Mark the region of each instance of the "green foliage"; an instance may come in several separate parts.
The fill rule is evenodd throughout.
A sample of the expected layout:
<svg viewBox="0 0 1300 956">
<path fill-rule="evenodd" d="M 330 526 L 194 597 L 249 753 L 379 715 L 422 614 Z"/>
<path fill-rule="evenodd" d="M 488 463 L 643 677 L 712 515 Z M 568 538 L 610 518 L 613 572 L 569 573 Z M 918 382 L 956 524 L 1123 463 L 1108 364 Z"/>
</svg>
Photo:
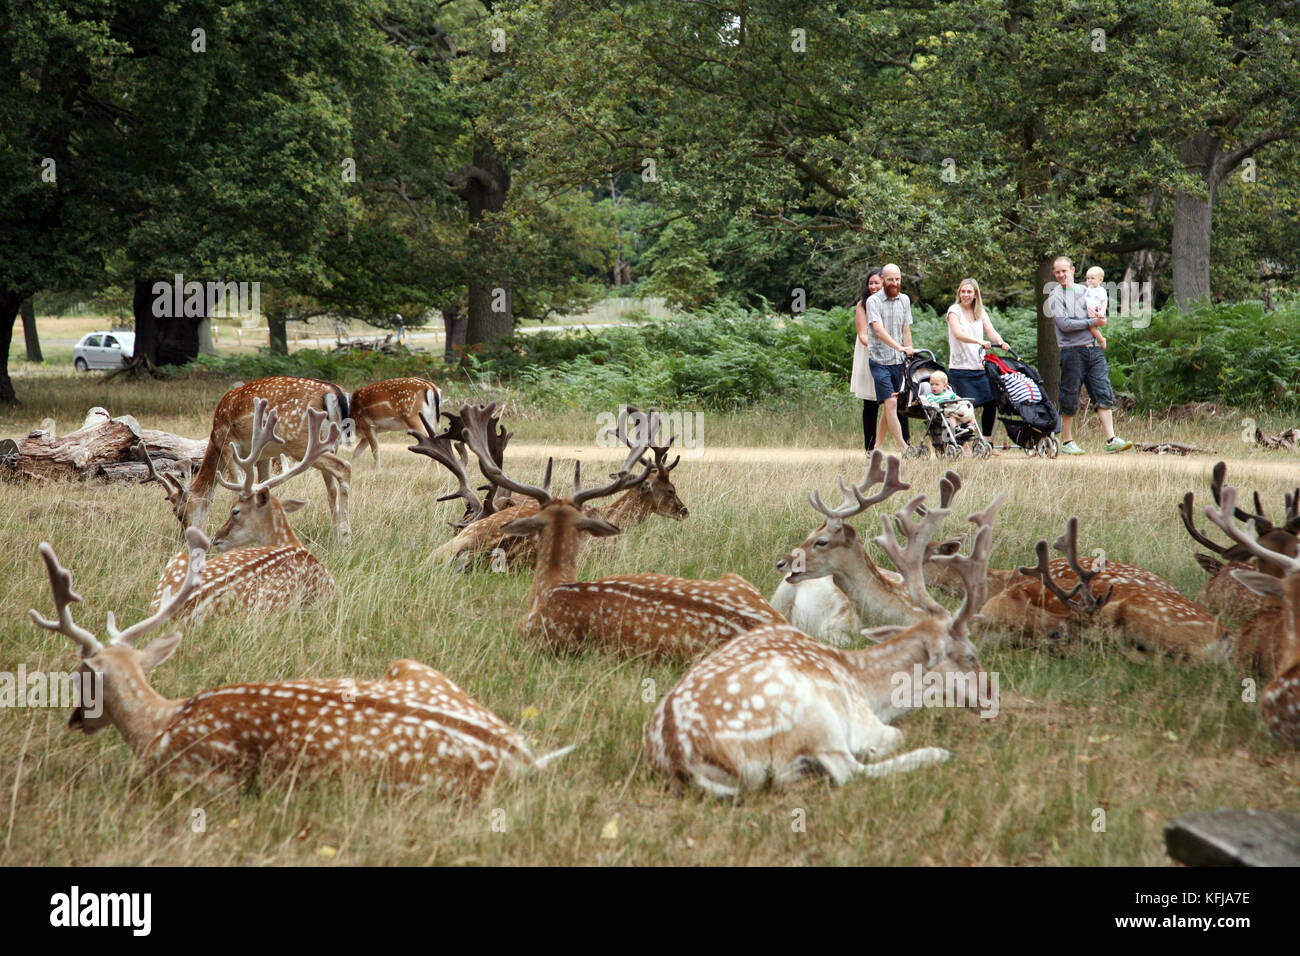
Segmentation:
<svg viewBox="0 0 1300 956">
<path fill-rule="evenodd" d="M 1152 315 L 1150 327 L 1138 328 L 1122 317 L 1106 329 L 1109 342 L 1108 356 L 1113 387 L 1132 393 L 1144 408 L 1198 401 L 1216 401 L 1248 409 L 1271 408 L 1300 409 L 1300 397 L 1297 393 L 1297 370 L 1300 366 L 1300 301 L 1293 300 L 1267 314 L 1259 301 L 1199 306 L 1185 312 L 1171 306 Z"/>
<path fill-rule="evenodd" d="M 446 365 L 430 355 L 411 352 L 397 356 L 377 351 L 355 351 L 341 352 L 305 349 L 286 355 L 274 354 L 267 350 L 260 350 L 256 353 L 227 356 L 200 355 L 185 368 L 190 374 L 202 376 L 218 376 L 247 381 L 278 375 L 298 376 L 336 382 L 375 381 L 390 378 L 413 376 L 439 380 L 445 375 Z"/>
</svg>

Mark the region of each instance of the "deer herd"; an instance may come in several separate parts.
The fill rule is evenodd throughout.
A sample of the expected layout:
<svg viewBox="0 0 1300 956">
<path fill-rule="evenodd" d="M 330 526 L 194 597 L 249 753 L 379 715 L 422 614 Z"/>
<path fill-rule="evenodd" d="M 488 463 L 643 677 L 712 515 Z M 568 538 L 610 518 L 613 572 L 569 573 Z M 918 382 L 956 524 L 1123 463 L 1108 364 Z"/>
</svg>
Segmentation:
<svg viewBox="0 0 1300 956">
<path fill-rule="evenodd" d="M 996 696 L 979 664 L 975 639 L 1057 646 L 1082 636 L 1111 635 L 1131 653 L 1225 661 L 1267 682 L 1258 704 L 1267 730 L 1283 744 L 1300 748 L 1300 493 L 1287 494 L 1283 522 L 1270 522 L 1257 493 L 1246 511 L 1221 462 L 1214 470 L 1205 517 L 1228 537 L 1222 546 L 1197 527 L 1192 491 L 1177 508 L 1210 577 L 1194 602 L 1147 569 L 1079 556 L 1079 523 L 1072 517 L 1052 547 L 1039 540 L 1033 565 L 1004 570 L 988 568 L 1001 493 L 970 515 L 967 535 L 942 536 L 963 482 L 952 470 L 941 477 L 937 502 L 917 493 L 892 513 L 882 513 L 875 543 L 894 568 L 877 563 L 849 521 L 912 487 L 900 479 L 900 459 L 875 452 L 860 484 L 838 483 L 843 502 L 829 508 L 816 490 L 808 498 L 823 523 L 776 564 L 783 577 L 770 601 L 742 576 L 727 572 L 710 581 L 645 571 L 579 581 L 577 561 L 588 538 L 608 538 L 655 514 L 681 521 L 690 515 L 671 480 L 673 435 L 663 443 L 658 412 L 627 408 L 616 429 L 628 452 L 619 470 L 585 487 L 580 464 L 574 466 L 572 491 L 552 490 L 552 461 L 538 487 L 509 474 L 504 453 L 510 437 L 491 403 L 444 411 L 438 386 L 416 377 L 385 381 L 348 393 L 326 382 L 277 376 L 233 388 L 218 402 L 203 463 L 194 476 L 149 470 L 162 485 L 189 545 L 167 562 L 145 619 L 121 631 L 109 612 L 104 642 L 73 620 L 72 576 L 46 542 L 41 545 L 57 616 L 29 612 L 36 625 L 71 637 L 103 694 L 98 717 L 77 706 L 69 726 L 91 734 L 111 723 L 149 770 L 184 773 L 210 783 L 247 782 L 259 773 L 329 773 L 362 767 L 399 787 L 424 786 L 475 796 L 506 775 L 538 772 L 573 747 L 534 757 L 522 735 L 439 672 L 413 660 L 396 660 L 379 680 L 315 679 L 230 685 L 171 701 L 154 692 L 145 673 L 173 655 L 181 635 L 168 633 L 137 649 L 137 640 L 163 625 L 224 615 L 281 612 L 334 594 L 335 577 L 293 532 L 288 518 L 306 502 L 271 493 L 310 467 L 323 476 L 335 533 L 348 543 L 352 468 L 337 452 L 345 436 L 380 460 L 376 432 L 404 429 L 417 441 L 410 449 L 450 471 L 464 508 L 450 539 L 431 553 L 434 564 L 462 570 L 489 559 L 496 570 L 533 568 L 533 583 L 518 625 L 528 638 L 565 655 L 599 648 L 618 656 L 686 667 L 678 683 L 658 701 L 644 733 L 647 764 L 673 781 L 724 797 L 821 773 L 837 784 L 935 764 L 950 757 L 942 747 L 924 747 L 896 755 L 902 735 L 891 723 L 921 702 L 919 695 L 898 694 L 899 677 L 965 683 L 956 705 L 996 712 Z M 233 493 L 229 518 L 209 541 L 202 530 L 219 484 Z M 955 612 L 936 599 L 936 591 L 961 599 Z"/>
</svg>

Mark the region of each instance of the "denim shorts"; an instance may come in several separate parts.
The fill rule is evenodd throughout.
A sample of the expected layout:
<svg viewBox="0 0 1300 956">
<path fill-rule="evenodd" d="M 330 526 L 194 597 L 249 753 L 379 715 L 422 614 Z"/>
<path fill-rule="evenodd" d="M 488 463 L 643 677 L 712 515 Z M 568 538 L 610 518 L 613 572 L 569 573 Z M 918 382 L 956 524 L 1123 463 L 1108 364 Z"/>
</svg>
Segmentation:
<svg viewBox="0 0 1300 956">
<path fill-rule="evenodd" d="M 1113 408 L 1114 400 L 1108 376 L 1108 367 L 1104 350 L 1095 345 L 1062 348 L 1060 352 L 1061 370 L 1059 412 L 1064 415 L 1074 415 L 1077 411 L 1081 384 L 1086 387 L 1093 407 L 1100 409 Z"/>
<path fill-rule="evenodd" d="M 902 386 L 904 375 L 904 364 L 884 365 L 878 364 L 874 361 L 869 361 L 869 366 L 875 389 L 878 402 L 883 403 L 890 397 L 898 394 Z"/>
</svg>

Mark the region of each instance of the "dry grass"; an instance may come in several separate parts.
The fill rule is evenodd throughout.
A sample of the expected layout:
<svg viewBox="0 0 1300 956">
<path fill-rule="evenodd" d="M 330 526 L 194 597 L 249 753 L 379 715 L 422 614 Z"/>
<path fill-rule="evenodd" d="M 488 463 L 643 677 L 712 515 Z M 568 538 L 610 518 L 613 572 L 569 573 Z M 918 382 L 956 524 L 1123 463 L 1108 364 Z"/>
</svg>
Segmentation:
<svg viewBox="0 0 1300 956">
<path fill-rule="evenodd" d="M 178 655 L 153 674 L 158 691 L 178 698 L 223 683 L 305 677 L 377 677 L 391 659 L 410 656 L 438 668 L 529 737 L 539 751 L 577 742 L 580 748 L 540 778 L 505 782 L 478 803 L 394 793 L 366 780 L 260 780 L 251 791 L 216 793 L 141 776 L 115 730 L 89 738 L 68 732 L 60 709 L 10 709 L 0 715 L 0 864 L 655 864 L 1163 864 L 1163 821 L 1185 812 L 1243 805 L 1300 811 L 1300 755 L 1272 743 L 1231 667 L 1134 662 L 1103 642 L 1062 654 L 987 644 L 981 662 L 1000 675 L 1004 709 L 993 721 L 966 712 L 924 711 L 901 720 L 908 746 L 943 745 L 956 755 L 947 765 L 837 789 L 816 780 L 785 794 L 757 793 L 735 803 L 673 793 L 643 764 L 643 730 L 654 703 L 683 672 L 597 653 L 564 659 L 541 651 L 514 631 L 530 581 L 528 574 L 448 574 L 426 559 L 448 535 L 449 506 L 433 503 L 451 482 L 389 435 L 382 471 L 359 459 L 353 489 L 354 547 L 344 550 L 331 535 L 321 482 L 312 475 L 296 480 L 294 494 L 312 499 L 294 526 L 337 577 L 340 593 L 326 606 L 264 621 L 212 620 L 188 630 Z M 586 553 L 583 575 L 648 570 L 710 578 L 736 570 L 770 593 L 777 581 L 774 563 L 816 523 L 803 495 L 814 488 L 831 491 L 837 473 L 862 474 L 856 401 L 830 411 L 811 404 L 779 423 L 758 412 L 706 420 L 709 457 L 684 463 L 674 475 L 693 516 L 681 524 L 657 519 L 622 535 L 613 551 Z M 0 537 L 0 671 L 73 668 L 72 642 L 31 625 L 26 608 L 50 612 L 50 594 L 35 545 L 51 540 L 84 598 L 77 620 L 101 634 L 107 610 L 127 622 L 138 619 L 179 536 L 157 487 L 3 485 Z M 959 515 L 979 508 L 999 489 L 1009 494 L 995 532 L 995 566 L 1024 562 L 1036 537 L 1056 537 L 1069 514 L 1080 515 L 1084 546 L 1161 573 L 1189 595 L 1204 581 L 1173 507 L 1186 489 L 1204 496 L 1212 459 L 1106 458 L 1029 462 L 1009 457 L 964 466 Z M 0 438 L 21 435 L 48 414 L 69 431 L 91 404 L 134 414 L 145 425 L 200 436 L 224 383 L 112 384 L 52 375 L 22 382 L 24 408 L 0 416 Z M 1235 422 L 1148 430 L 1127 422 L 1125 435 L 1172 437 L 1237 453 L 1228 477 L 1280 506 L 1282 491 L 1300 483 L 1296 457 L 1248 451 Z M 596 413 L 519 408 L 513 426 L 523 440 L 591 445 Z M 777 461 L 725 461 L 723 445 L 773 445 Z M 846 452 L 807 462 L 778 448 L 795 436 L 804 446 L 842 446 Z M 935 489 L 941 464 L 905 462 L 904 477 L 923 490 Z M 508 460 L 524 480 L 536 480 L 542 461 L 520 454 Z M 1105 832 L 1092 829 L 1098 808 L 1106 813 Z M 860 533 L 875 533 L 875 521 L 858 519 Z M 224 492 L 213 517 L 224 518 Z"/>
</svg>

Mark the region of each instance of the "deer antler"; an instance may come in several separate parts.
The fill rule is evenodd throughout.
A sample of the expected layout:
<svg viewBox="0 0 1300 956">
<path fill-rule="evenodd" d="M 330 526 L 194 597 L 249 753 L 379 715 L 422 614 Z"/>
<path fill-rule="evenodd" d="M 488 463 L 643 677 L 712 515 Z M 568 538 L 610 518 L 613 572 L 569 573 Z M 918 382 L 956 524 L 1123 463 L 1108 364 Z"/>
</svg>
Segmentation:
<svg viewBox="0 0 1300 956">
<path fill-rule="evenodd" d="M 462 528 L 485 515 L 485 506 L 472 489 L 466 470 L 467 459 L 459 459 L 453 451 L 453 442 L 451 430 L 439 436 L 421 411 L 418 415 L 425 430 L 424 435 L 413 429 L 407 431 L 418 443 L 407 447 L 409 451 L 426 455 L 443 465 L 456 477 L 459 487 L 457 492 L 436 499 L 442 501 L 463 497 L 467 503 L 470 512 L 459 522 L 453 523 L 453 527 Z"/>
<path fill-rule="evenodd" d="M 210 542 L 206 535 L 197 528 L 191 527 L 186 530 L 186 537 L 190 547 L 189 561 L 185 579 L 175 595 L 164 591 L 158 610 L 151 616 L 121 631 L 116 626 L 115 616 L 110 610 L 107 614 L 107 630 L 111 644 L 133 645 L 138 638 L 155 629 L 178 611 L 198 587 Z"/>
<path fill-rule="evenodd" d="M 1240 513 L 1236 508 L 1237 490 L 1231 485 L 1221 487 L 1218 510 L 1207 506 L 1204 511 L 1208 518 L 1252 554 L 1265 561 L 1271 562 L 1290 574 L 1300 573 L 1300 558 L 1290 557 L 1265 547 L 1257 539 L 1259 532 L 1258 525 L 1253 521 L 1248 521 L 1247 526 L 1251 533 L 1247 533 L 1238 528 L 1230 513 Z"/>
<path fill-rule="evenodd" d="M 881 514 L 882 534 L 874 539 L 890 558 L 903 577 L 908 593 L 914 604 L 932 616 L 947 616 L 948 612 L 929 593 L 925 585 L 922 565 L 926 557 L 926 547 L 934 533 L 952 510 L 945 508 L 923 509 L 924 498 L 923 494 L 915 498 L 893 515 Z M 902 530 L 907 541 L 905 549 L 900 547 L 891 520 Z M 891 455 L 890 461 L 896 473 L 897 459 Z M 908 520 L 914 512 L 920 517 L 919 521 Z"/>
<path fill-rule="evenodd" d="M 465 443 L 478 459 L 481 473 L 490 481 L 511 491 L 534 498 L 542 506 L 554 499 L 549 490 L 553 461 L 548 460 L 542 488 L 520 483 L 508 477 L 492 456 L 493 441 L 489 434 L 492 427 L 492 417 L 497 407 L 496 402 L 485 405 L 463 405 L 460 412 L 461 428 Z"/>
<path fill-rule="evenodd" d="M 336 450 L 342 437 L 342 430 L 336 421 L 327 421 L 328 411 L 307 408 L 307 428 L 308 444 L 301 459 L 291 467 L 262 481 L 254 483 L 257 463 L 266 445 L 273 441 L 283 443 L 283 439 L 274 434 L 274 427 L 277 421 L 277 409 L 271 409 L 263 426 L 259 414 L 265 406 L 265 399 L 256 399 L 250 454 L 245 458 L 239 458 L 237 444 L 231 442 L 231 451 L 237 465 L 244 473 L 243 485 L 221 482 L 227 487 L 250 494 L 274 488 L 312 467 L 319 458 Z"/>
<path fill-rule="evenodd" d="M 1020 567 L 1018 571 L 1029 576 L 1039 578 L 1045 587 L 1063 603 L 1067 609 L 1080 615 L 1092 615 L 1109 601 L 1113 593 L 1114 585 L 1110 586 L 1103 597 L 1095 597 L 1091 587 L 1091 581 L 1101 570 L 1085 573 L 1077 560 L 1077 517 L 1073 516 L 1068 519 L 1066 532 L 1053 543 L 1053 547 L 1065 555 L 1070 566 L 1078 578 L 1078 583 L 1067 593 L 1050 576 L 1047 541 L 1041 540 L 1036 544 L 1037 565 L 1033 567 Z"/>
<path fill-rule="evenodd" d="M 613 494 L 622 489 L 640 484 L 648 478 L 652 465 L 641 461 L 642 456 L 646 450 L 646 444 L 631 446 L 629 453 L 620 469 L 615 475 L 612 482 L 600 487 L 586 490 L 581 489 L 580 462 L 575 462 L 575 470 L 573 504 L 580 508 L 585 502 Z M 644 468 L 639 475 L 633 477 L 632 468 L 637 464 L 644 464 Z"/>
<path fill-rule="evenodd" d="M 969 625 L 980 619 L 979 612 L 987 598 L 987 569 L 991 550 L 992 528 L 997 513 L 1005 500 L 1005 494 L 999 493 L 982 512 L 968 516 L 968 521 L 976 525 L 975 541 L 969 556 L 959 554 L 933 555 L 930 560 L 946 565 L 960 576 L 965 586 L 965 597 L 951 625 L 953 633 L 964 638 L 969 632 Z"/>
<path fill-rule="evenodd" d="M 1235 517 L 1242 521 L 1254 521 L 1261 534 L 1266 533 L 1275 527 L 1263 514 L 1257 490 L 1254 495 L 1256 513 L 1247 512 L 1238 507 L 1234 508 Z M 1226 462 L 1220 461 L 1214 467 L 1212 474 L 1211 490 L 1216 504 L 1220 504 L 1223 485 L 1226 474 Z"/>
<path fill-rule="evenodd" d="M 156 481 L 163 486 L 168 500 L 174 502 L 189 491 L 190 471 L 189 464 L 185 465 L 187 474 L 184 480 L 180 479 L 168 472 L 157 470 L 146 443 L 142 439 L 138 444 L 142 451 L 147 468 L 147 477 L 141 480 L 141 484 Z"/>
<path fill-rule="evenodd" d="M 48 570 L 58 620 L 46 619 L 34 609 L 29 610 L 29 616 L 41 628 L 62 633 L 71 638 L 80 646 L 82 659 L 91 657 L 100 652 L 103 646 L 94 635 L 74 622 L 72 617 L 71 604 L 81 602 L 82 598 L 72 588 L 72 576 L 70 571 L 63 567 L 50 544 L 42 542 L 38 548 Z"/>
<path fill-rule="evenodd" d="M 823 503 L 818 492 L 810 492 L 808 497 L 812 508 L 830 519 L 844 520 L 861 513 L 871 506 L 884 500 L 899 491 L 909 489 L 911 485 L 898 479 L 900 458 L 891 455 L 886 459 L 881 451 L 877 450 L 873 453 L 867 473 L 862 482 L 854 486 L 847 486 L 841 478 L 837 479 L 844 500 L 838 508 L 832 510 Z M 870 497 L 866 497 L 867 490 L 877 483 L 882 483 L 880 491 Z"/>
<path fill-rule="evenodd" d="M 1187 531 L 1194 541 L 1222 556 L 1226 556 L 1230 548 L 1218 545 L 1195 528 L 1193 521 L 1194 496 L 1193 492 L 1187 492 L 1178 507 L 1179 514 Z"/>
<path fill-rule="evenodd" d="M 254 402 L 254 409 L 250 441 L 250 450 L 247 457 L 241 457 L 239 453 L 239 444 L 233 440 L 228 446 L 230 455 L 236 467 L 243 475 L 243 482 L 232 482 L 217 474 L 217 480 L 223 486 L 232 491 L 252 494 L 256 480 L 256 469 L 265 447 L 273 441 L 283 446 L 284 440 L 273 432 L 278 421 L 278 408 L 267 409 L 268 403 L 265 398 L 256 398 Z"/>
</svg>

